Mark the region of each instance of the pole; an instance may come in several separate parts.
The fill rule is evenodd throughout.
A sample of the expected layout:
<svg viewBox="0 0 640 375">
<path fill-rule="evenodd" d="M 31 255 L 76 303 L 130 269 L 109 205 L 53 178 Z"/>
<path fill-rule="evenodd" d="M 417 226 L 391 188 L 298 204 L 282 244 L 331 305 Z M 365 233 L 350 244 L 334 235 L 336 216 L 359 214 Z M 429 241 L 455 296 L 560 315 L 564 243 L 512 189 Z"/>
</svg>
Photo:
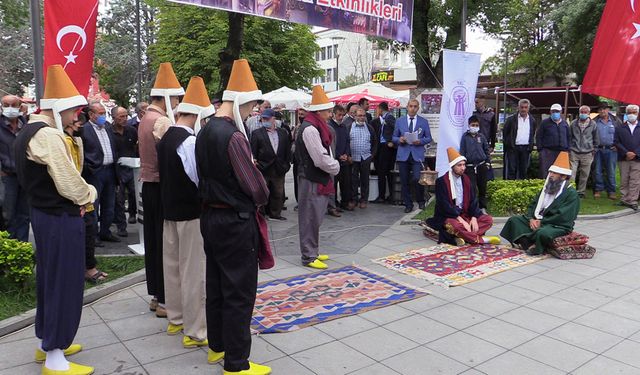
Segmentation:
<svg viewBox="0 0 640 375">
<path fill-rule="evenodd" d="M 467 9 L 467 0 L 463 0 L 461 16 L 461 51 L 465 51 L 466 49 L 466 31 Z"/>
<path fill-rule="evenodd" d="M 339 56 L 338 49 L 340 48 L 336 48 L 336 52 L 335 50 L 336 56 L 336 91 L 339 90 Z"/>
<path fill-rule="evenodd" d="M 142 101 L 142 66 L 141 41 L 141 37 L 140 14 L 140 0 L 136 0 L 135 6 L 136 6 L 135 22 L 136 22 L 137 59 L 137 75 L 136 73 L 137 81 L 137 94 L 136 96 L 138 104 Z"/>
<path fill-rule="evenodd" d="M 503 121 L 507 122 L 506 121 L 507 115 L 507 78 L 508 58 L 506 46 L 505 44 L 504 47 L 505 51 L 504 72 L 504 94 L 503 98 L 504 104 L 503 102 L 504 108 L 504 117 Z"/>
<path fill-rule="evenodd" d="M 43 72 L 43 52 L 40 17 L 40 0 L 30 0 L 30 15 L 32 46 L 33 53 L 34 71 L 36 101 L 39 102 L 43 94 L 44 81 Z"/>
</svg>

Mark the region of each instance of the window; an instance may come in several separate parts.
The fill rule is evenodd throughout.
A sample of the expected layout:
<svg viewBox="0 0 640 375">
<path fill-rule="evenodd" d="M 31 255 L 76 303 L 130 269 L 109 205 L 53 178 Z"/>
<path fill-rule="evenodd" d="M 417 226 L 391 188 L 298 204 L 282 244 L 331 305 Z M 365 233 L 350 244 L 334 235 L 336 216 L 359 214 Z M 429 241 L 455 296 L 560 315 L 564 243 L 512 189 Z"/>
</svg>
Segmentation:
<svg viewBox="0 0 640 375">
<path fill-rule="evenodd" d="M 332 73 L 332 69 L 326 69 L 326 82 L 332 82 L 333 80 Z"/>
<path fill-rule="evenodd" d="M 333 81 L 337 81 L 336 82 L 340 79 L 339 78 L 337 74 L 338 72 L 337 68 L 333 68 L 332 71 Z"/>
<path fill-rule="evenodd" d="M 326 48 L 324 47 L 322 47 L 320 52 L 321 56 L 321 60 L 325 60 L 326 58 Z"/>
<path fill-rule="evenodd" d="M 333 57 L 333 50 L 332 46 L 328 46 L 327 49 L 327 59 L 332 59 Z"/>
<path fill-rule="evenodd" d="M 317 61 L 321 61 L 319 60 L 320 54 L 320 52 L 318 51 L 316 51 L 315 56 L 315 60 Z"/>
<path fill-rule="evenodd" d="M 336 44 L 337 45 L 333 45 L 334 52 L 334 56 L 338 57 L 337 56 L 339 55 L 338 50 L 338 45 Z"/>
</svg>

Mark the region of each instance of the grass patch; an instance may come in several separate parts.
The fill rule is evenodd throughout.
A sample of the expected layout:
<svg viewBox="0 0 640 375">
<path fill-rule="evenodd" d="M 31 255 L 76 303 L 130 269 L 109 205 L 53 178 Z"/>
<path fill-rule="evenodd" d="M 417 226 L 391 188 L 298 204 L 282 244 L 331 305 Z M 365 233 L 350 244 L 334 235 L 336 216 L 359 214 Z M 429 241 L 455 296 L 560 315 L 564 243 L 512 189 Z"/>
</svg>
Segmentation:
<svg viewBox="0 0 640 375">
<path fill-rule="evenodd" d="M 605 214 L 624 209 L 625 208 L 618 205 L 618 200 L 614 201 L 606 198 L 606 192 L 603 192 L 601 198 L 597 200 L 593 198 L 593 192 L 588 189 L 585 193 L 585 198 L 580 199 L 580 208 L 579 215 L 584 215 Z M 423 209 L 423 210 L 412 218 L 416 220 L 424 220 L 433 216 L 435 208 L 435 199 Z M 495 210 L 492 206 L 491 202 L 488 202 L 488 206 L 487 210 L 490 215 L 494 217 L 503 217 L 510 216 L 508 213 Z"/>
<path fill-rule="evenodd" d="M 36 306 L 35 275 L 25 283 L 24 287 L 18 287 L 4 282 L 0 287 L 0 320 L 8 318 L 29 310 Z M 109 274 L 108 281 L 111 281 L 144 268 L 144 257 L 140 256 L 114 256 L 108 257 L 102 256 L 98 256 L 98 268 L 104 272 Z M 89 283 L 85 283 L 85 290 L 96 286 Z"/>
</svg>

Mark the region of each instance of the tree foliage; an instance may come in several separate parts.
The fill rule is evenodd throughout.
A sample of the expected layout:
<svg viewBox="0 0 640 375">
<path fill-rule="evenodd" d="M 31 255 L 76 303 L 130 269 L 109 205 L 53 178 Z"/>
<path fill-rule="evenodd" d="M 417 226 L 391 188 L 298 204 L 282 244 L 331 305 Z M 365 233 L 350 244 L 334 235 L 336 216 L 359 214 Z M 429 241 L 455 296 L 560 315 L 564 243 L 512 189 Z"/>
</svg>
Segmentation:
<svg viewBox="0 0 640 375">
<path fill-rule="evenodd" d="M 227 12 L 198 7 L 172 4 L 164 1 L 154 2 L 159 8 L 157 42 L 149 49 L 154 67 L 164 61 L 172 62 L 177 76 L 182 84 L 186 85 L 191 76 L 197 75 L 202 76 L 210 92 L 220 94 L 226 85 L 219 73 L 221 62 L 220 52 L 225 50 L 229 28 L 229 21 Z M 240 57 L 245 58 L 250 62 L 254 76 L 260 89 L 265 92 L 285 86 L 296 88 L 308 87 L 312 79 L 322 73 L 317 67 L 314 57 L 317 47 L 314 37 L 308 26 L 288 23 L 250 16 L 244 16 L 244 38 L 240 41 L 241 45 Z"/>
<path fill-rule="evenodd" d="M 99 28 L 100 32 L 97 36 L 95 51 L 95 69 L 99 76 L 102 88 L 117 102 L 121 105 L 128 106 L 130 101 L 136 93 L 137 74 L 141 75 L 143 99 L 148 93 L 151 81 L 149 63 L 145 57 L 147 49 L 154 40 L 154 9 L 141 2 L 140 22 L 141 28 L 142 71 L 138 73 L 136 41 L 135 0 L 115 0 L 110 2 L 110 7 L 107 13 L 99 20 Z"/>
<path fill-rule="evenodd" d="M 339 85 L 340 89 L 342 89 L 358 85 L 364 83 L 368 81 L 368 79 L 364 79 L 359 75 L 353 74 L 348 75 L 339 81 Z"/>
<path fill-rule="evenodd" d="M 31 46 L 31 36 L 28 19 L 28 4 L 23 0 L 2 0 L 0 3 L 0 44 L 2 47 L 2 53 L 0 53 L 0 97 L 7 93 L 19 95 L 24 95 L 24 87 L 28 86 L 33 81 L 33 60 Z"/>
</svg>

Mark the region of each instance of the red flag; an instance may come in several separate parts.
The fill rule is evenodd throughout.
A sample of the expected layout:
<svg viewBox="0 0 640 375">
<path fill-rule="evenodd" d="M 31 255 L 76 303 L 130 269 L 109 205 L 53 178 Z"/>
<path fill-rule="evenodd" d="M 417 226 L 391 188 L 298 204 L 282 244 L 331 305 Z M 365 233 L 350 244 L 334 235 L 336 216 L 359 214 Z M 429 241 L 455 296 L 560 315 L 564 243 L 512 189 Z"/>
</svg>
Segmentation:
<svg viewBox="0 0 640 375">
<path fill-rule="evenodd" d="M 582 91 L 629 103 L 640 103 L 640 91 L 637 84 L 637 60 L 640 50 L 640 3 L 636 4 L 636 0 L 609 0 L 606 4 L 595 39 L 588 68 L 582 86 Z"/>
<path fill-rule="evenodd" d="M 44 52 L 44 73 L 49 65 L 58 64 L 62 65 L 80 93 L 85 96 L 88 94 L 93 67 L 94 51 L 96 32 L 96 25 L 99 0 L 44 0 L 44 27 L 45 31 Z"/>
</svg>

